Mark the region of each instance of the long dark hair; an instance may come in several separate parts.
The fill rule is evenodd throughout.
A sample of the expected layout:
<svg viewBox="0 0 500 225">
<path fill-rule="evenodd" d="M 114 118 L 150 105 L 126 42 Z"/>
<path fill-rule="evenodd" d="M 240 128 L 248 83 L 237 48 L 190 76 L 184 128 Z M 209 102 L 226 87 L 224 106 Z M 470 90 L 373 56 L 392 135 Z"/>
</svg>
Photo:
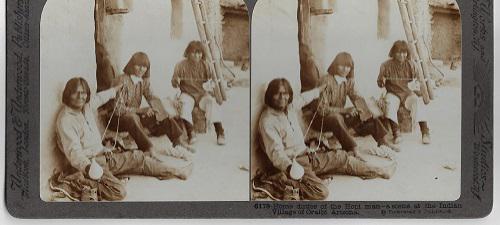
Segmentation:
<svg viewBox="0 0 500 225">
<path fill-rule="evenodd" d="M 183 55 L 186 59 L 187 58 L 189 54 L 194 52 L 199 51 L 202 53 L 202 59 L 204 60 L 206 59 L 203 45 L 202 44 L 200 41 L 191 41 L 186 48 Z"/>
<path fill-rule="evenodd" d="M 148 57 L 146 53 L 142 52 L 137 52 L 133 54 L 131 58 L 128 62 L 126 66 L 124 67 L 123 72 L 129 75 L 131 75 L 135 73 L 134 65 L 138 65 L 147 67 L 147 70 L 144 75 L 143 78 L 149 78 L 150 76 L 150 62 Z"/>
<path fill-rule="evenodd" d="M 406 52 L 407 54 L 407 58 L 405 59 L 410 60 L 411 58 L 409 50 L 409 47 L 406 41 L 403 40 L 399 40 L 395 42 L 394 43 L 390 50 L 389 55 L 390 58 L 394 58 L 396 53 L 401 52 Z"/>
<path fill-rule="evenodd" d="M 81 84 L 87 94 L 86 102 L 87 104 L 90 100 L 90 95 L 91 95 L 89 86 L 87 82 L 84 78 L 80 77 L 76 77 L 71 79 L 67 82 L 63 92 L 62 101 L 64 105 L 70 106 L 71 104 L 71 96 Z"/>
<path fill-rule="evenodd" d="M 278 107 L 274 104 L 273 97 L 275 95 L 278 93 L 280 86 L 284 86 L 287 91 L 289 95 L 289 100 L 288 104 L 292 103 L 293 99 L 293 91 L 289 81 L 284 78 L 278 78 L 273 80 L 269 83 L 265 93 L 265 104 L 270 107 L 274 109 L 278 110 Z"/>
<path fill-rule="evenodd" d="M 349 79 L 355 78 L 354 77 L 354 63 L 352 57 L 349 53 L 346 52 L 342 52 L 336 55 L 336 56 L 330 65 L 327 71 L 330 75 L 333 75 L 338 74 L 338 66 L 342 65 L 347 66 L 349 66 L 351 69 L 349 73 L 346 78 Z"/>
</svg>

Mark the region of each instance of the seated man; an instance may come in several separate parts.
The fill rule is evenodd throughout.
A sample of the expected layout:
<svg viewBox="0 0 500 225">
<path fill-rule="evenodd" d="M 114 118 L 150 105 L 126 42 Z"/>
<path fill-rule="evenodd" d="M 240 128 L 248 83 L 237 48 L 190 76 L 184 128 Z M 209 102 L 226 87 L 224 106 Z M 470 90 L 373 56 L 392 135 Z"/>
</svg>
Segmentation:
<svg viewBox="0 0 500 225">
<path fill-rule="evenodd" d="M 271 81 L 265 93 L 265 108 L 260 117 L 258 127 L 264 150 L 267 156 L 275 168 L 279 170 L 281 174 L 286 174 L 286 178 L 282 176 L 278 182 L 292 186 L 295 189 L 299 188 L 299 194 L 301 199 L 310 200 L 322 200 L 328 197 L 329 191 L 318 175 L 346 174 L 369 178 L 380 177 L 387 179 L 391 177 L 397 167 L 395 162 L 388 167 L 382 168 L 371 166 L 342 150 L 322 151 L 309 154 L 308 149 L 304 142 L 304 136 L 298 121 L 298 113 L 302 107 L 314 99 L 319 97 L 320 90 L 325 87 L 316 88 L 303 93 L 299 96 L 294 97 L 292 88 L 286 79 L 281 78 Z M 274 193 L 274 190 L 267 190 L 270 186 L 260 186 L 254 182 L 254 189 L 262 191 L 268 194 Z M 301 167 L 304 172 L 302 177 L 297 177 L 295 170 L 301 171 Z M 292 169 L 292 165 L 295 160 L 297 162 L 295 166 L 300 168 Z"/>
<path fill-rule="evenodd" d="M 120 153 L 113 153 L 113 149 L 107 149 L 102 144 L 101 135 L 97 127 L 96 120 L 94 114 L 98 107 L 107 102 L 114 97 L 118 87 L 112 88 L 92 96 L 87 82 L 82 78 L 73 78 L 68 81 L 64 89 L 62 101 L 64 105 L 57 118 L 56 124 L 57 144 L 59 148 L 64 154 L 72 167 L 83 173 L 85 177 L 94 180 L 93 185 L 98 188 L 98 193 L 102 199 L 109 200 L 120 200 L 124 198 L 126 194 L 124 185 L 114 176 L 118 175 L 133 174 L 160 177 L 165 177 L 176 176 L 182 179 L 186 179 L 191 174 L 192 168 L 191 162 L 176 166 L 171 166 L 157 160 L 146 155 L 141 151 L 127 151 Z M 94 171 L 96 171 L 103 171 L 100 173 Z"/>
<path fill-rule="evenodd" d="M 389 53 L 390 59 L 386 61 L 381 65 L 379 75 L 377 81 L 378 86 L 387 90 L 386 100 L 387 106 L 386 116 L 389 121 L 393 134 L 393 142 L 398 143 L 401 141 L 400 128 L 397 115 L 398 109 L 402 106 L 410 111 L 414 120 L 418 121 L 421 132 L 422 144 L 430 144 L 431 142 L 430 132 L 427 121 L 428 111 L 427 113 L 428 107 L 423 101 L 408 85 L 417 83 L 417 70 L 415 65 L 411 58 L 408 45 L 406 41 L 400 40 L 394 43 Z"/>
<path fill-rule="evenodd" d="M 184 131 L 182 126 L 181 119 L 168 116 L 164 118 L 158 116 L 159 110 L 154 108 L 154 102 L 160 102 L 159 98 L 154 95 L 151 89 L 150 76 L 150 62 L 148 56 L 142 52 L 137 52 L 131 58 L 123 70 L 124 74 L 120 75 L 116 80 L 123 85 L 116 98 L 113 105 L 108 103 L 110 107 L 106 109 L 106 125 L 113 130 L 120 131 L 125 131 L 129 133 L 137 144 L 138 148 L 146 152 L 158 150 L 160 151 L 165 149 L 158 149 L 159 147 L 153 145 L 146 132 L 146 127 L 152 136 L 157 136 L 167 135 L 174 147 L 179 145 L 189 150 L 193 150 L 181 137 Z M 141 108 L 142 100 L 143 96 L 146 100 L 150 107 Z"/>
<path fill-rule="evenodd" d="M 305 116 L 311 121 L 312 129 L 333 132 L 344 150 L 353 152 L 356 156 L 360 157 L 357 144 L 353 136 L 349 131 L 349 128 L 353 128 L 356 133 L 363 136 L 371 135 L 380 147 L 390 150 L 399 151 L 399 147 L 392 144 L 387 141 L 387 131 L 379 118 L 371 118 L 363 120 L 360 116 L 357 108 L 345 108 L 347 96 L 355 107 L 357 102 L 365 100 L 359 95 L 356 86 L 354 76 L 354 63 L 350 54 L 346 52 L 342 52 L 337 55 L 332 62 L 328 70 L 328 74 L 322 78 L 320 83 L 327 86 L 320 94 L 320 98 L 303 109 Z"/>
<path fill-rule="evenodd" d="M 217 142 L 220 146 L 225 144 L 225 136 L 222 124 L 221 109 L 207 90 L 209 90 L 212 82 L 208 65 L 206 64 L 202 43 L 198 41 L 191 41 L 188 45 L 184 53 L 185 59 L 178 63 L 175 67 L 173 76 L 171 81 L 174 88 L 180 88 L 182 93 L 179 97 L 182 106 L 181 113 L 181 117 L 184 121 L 190 142 L 194 142 L 192 111 L 197 104 L 203 111 L 205 111 L 207 120 L 213 122 L 217 137 Z"/>
</svg>

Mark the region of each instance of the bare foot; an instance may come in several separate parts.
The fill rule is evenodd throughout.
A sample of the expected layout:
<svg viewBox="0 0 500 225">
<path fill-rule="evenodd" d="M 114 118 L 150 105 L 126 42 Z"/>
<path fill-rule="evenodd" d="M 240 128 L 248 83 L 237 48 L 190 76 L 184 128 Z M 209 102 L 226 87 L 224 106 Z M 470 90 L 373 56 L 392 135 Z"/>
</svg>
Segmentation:
<svg viewBox="0 0 500 225">
<path fill-rule="evenodd" d="M 182 180 L 186 180 L 192 173 L 193 169 L 193 163 L 189 161 L 178 160 L 174 159 L 167 159 L 167 160 L 160 162 L 162 166 L 162 169 L 171 174 Z"/>
<path fill-rule="evenodd" d="M 380 168 L 380 177 L 386 179 L 390 179 L 393 175 L 395 172 L 397 167 L 397 163 L 395 162 L 385 167 Z"/>
<path fill-rule="evenodd" d="M 395 144 L 399 144 L 400 143 L 402 139 L 401 136 L 397 135 L 396 134 L 393 138 L 393 143 Z"/>
<path fill-rule="evenodd" d="M 381 146 L 379 147 L 386 146 L 396 152 L 400 152 L 401 151 L 399 146 L 386 142 L 386 143 L 381 144 Z"/>
<path fill-rule="evenodd" d="M 361 154 L 358 147 L 356 147 L 352 150 L 354 157 L 355 157 L 359 159 L 360 161 L 367 162 L 366 158 Z"/>
<path fill-rule="evenodd" d="M 191 152 L 191 153 L 195 153 L 196 151 L 195 147 L 187 142 L 183 140 L 181 140 L 179 144 L 180 145 L 186 149 L 187 150 Z"/>
</svg>

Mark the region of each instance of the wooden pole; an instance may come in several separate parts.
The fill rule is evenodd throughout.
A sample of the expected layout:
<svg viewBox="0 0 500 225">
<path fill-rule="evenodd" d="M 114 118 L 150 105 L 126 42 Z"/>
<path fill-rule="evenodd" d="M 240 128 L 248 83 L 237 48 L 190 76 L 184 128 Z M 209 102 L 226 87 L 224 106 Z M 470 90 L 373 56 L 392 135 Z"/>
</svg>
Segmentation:
<svg viewBox="0 0 500 225">
<path fill-rule="evenodd" d="M 413 11 L 413 7 L 415 6 L 414 2 L 411 0 L 407 0 L 407 6 L 409 17 L 411 21 L 410 25 L 412 26 L 412 33 L 416 42 L 416 49 L 420 58 L 421 61 L 423 74 L 426 82 L 427 87 L 427 91 L 430 99 L 433 100 L 433 96 L 432 87 L 430 83 L 430 76 L 428 56 L 423 40 L 422 36 L 419 35 L 419 30 L 416 24 L 416 20 L 415 15 Z"/>
<path fill-rule="evenodd" d="M 298 0 L 297 14 L 298 30 L 299 54 L 300 70 L 301 92 L 307 91 L 312 89 L 318 86 L 320 75 L 318 67 L 314 59 L 311 41 L 311 25 L 310 27 L 311 19 L 310 4 L 310 0 Z"/>
<path fill-rule="evenodd" d="M 402 18 L 403 25 L 408 42 L 410 53 L 413 59 L 417 61 L 416 65 L 417 71 L 417 75 L 420 85 L 420 89 L 422 93 L 423 100 L 425 104 L 428 104 L 430 101 L 428 90 L 423 72 L 422 64 L 420 63 L 420 59 L 415 45 L 416 41 L 413 34 L 412 30 L 410 18 L 408 14 L 407 5 L 402 2 L 407 0 L 398 0 L 398 4 L 400 13 Z"/>
<path fill-rule="evenodd" d="M 94 9 L 94 37 L 95 43 L 103 44 L 102 35 L 102 25 L 104 18 L 105 9 L 104 2 L 103 0 L 95 0 Z"/>
<path fill-rule="evenodd" d="M 377 23 L 378 27 L 377 32 L 377 37 L 380 39 L 387 39 L 389 35 L 390 31 L 390 5 L 391 1 L 389 0 L 378 0 L 378 19 Z"/>
<path fill-rule="evenodd" d="M 309 45 L 310 47 L 311 41 L 311 19 L 310 4 L 310 0 L 298 0 L 298 9 L 297 14 L 298 22 L 298 26 L 299 34 L 298 32 L 299 43 L 303 43 Z"/>
<path fill-rule="evenodd" d="M 182 37 L 183 29 L 183 0 L 171 0 L 171 23 L 170 21 L 171 26 L 170 31 L 170 35 L 172 39 L 179 39 Z"/>
<path fill-rule="evenodd" d="M 215 82 L 214 93 L 217 103 L 220 104 L 225 100 L 221 92 L 223 90 L 220 86 L 220 82 L 217 75 L 216 64 L 213 59 L 212 54 L 210 50 L 208 37 L 210 37 L 208 33 L 207 25 L 207 21 L 203 19 L 202 9 L 201 7 L 202 3 L 197 0 L 191 0 L 192 5 L 199 34 L 204 47 L 204 53 L 209 63 L 210 71 L 212 78 Z M 220 67 L 219 70 L 220 72 Z"/>
</svg>

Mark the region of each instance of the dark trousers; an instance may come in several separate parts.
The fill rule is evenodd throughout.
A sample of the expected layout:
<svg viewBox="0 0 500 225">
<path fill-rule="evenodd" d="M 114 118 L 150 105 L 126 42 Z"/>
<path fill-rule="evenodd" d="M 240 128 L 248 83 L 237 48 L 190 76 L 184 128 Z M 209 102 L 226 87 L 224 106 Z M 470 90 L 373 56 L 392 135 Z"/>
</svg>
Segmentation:
<svg viewBox="0 0 500 225">
<path fill-rule="evenodd" d="M 183 125 L 181 122 L 171 118 L 167 118 L 162 121 L 158 122 L 155 117 L 147 117 L 145 114 L 144 116 L 134 113 L 127 113 L 119 117 L 115 115 L 111 118 L 110 129 L 116 130 L 118 126 L 118 131 L 122 132 L 125 131 L 129 133 L 135 141 L 139 149 L 145 151 L 149 151 L 153 145 L 145 131 L 145 128 L 149 129 L 152 135 L 156 136 L 167 135 L 172 143 L 177 143 L 179 138 L 184 132 Z"/>
<path fill-rule="evenodd" d="M 137 151 L 128 151 L 120 153 L 113 153 L 112 156 L 107 158 L 103 155 L 96 158 L 96 162 L 103 168 L 104 173 L 100 180 L 97 183 L 98 192 L 102 199 L 110 201 L 122 200 L 126 195 L 125 185 L 115 176 L 126 175 L 139 175 L 159 177 L 165 178 L 166 177 L 174 177 L 171 172 L 171 168 L 155 159 L 144 155 L 144 153 L 136 150 Z"/>
<path fill-rule="evenodd" d="M 328 188 L 319 177 L 332 175 L 336 174 L 340 174 L 358 176 L 365 178 L 374 178 L 380 175 L 376 167 L 370 166 L 366 163 L 361 161 L 357 158 L 349 155 L 346 151 L 340 150 L 339 151 L 333 150 L 333 151 L 313 153 L 300 156 L 297 158 L 297 162 L 304 167 L 304 175 L 300 181 L 291 181 L 296 189 L 299 186 L 301 198 L 305 200 L 323 200 L 327 198 L 329 194 Z"/>
<path fill-rule="evenodd" d="M 359 135 L 364 136 L 371 135 L 379 145 L 385 143 L 384 139 L 387 134 L 387 131 L 380 119 L 370 119 L 364 122 L 360 120 L 359 116 L 351 117 L 353 116 L 343 115 L 339 113 L 333 113 L 325 117 L 317 116 L 312 123 L 311 127 L 315 130 L 320 131 L 323 122 L 323 131 L 328 132 L 333 132 L 336 137 L 342 146 L 343 149 L 349 151 L 354 149 L 357 145 L 355 141 L 353 136 L 349 132 L 349 128 L 353 128 Z"/>
</svg>

